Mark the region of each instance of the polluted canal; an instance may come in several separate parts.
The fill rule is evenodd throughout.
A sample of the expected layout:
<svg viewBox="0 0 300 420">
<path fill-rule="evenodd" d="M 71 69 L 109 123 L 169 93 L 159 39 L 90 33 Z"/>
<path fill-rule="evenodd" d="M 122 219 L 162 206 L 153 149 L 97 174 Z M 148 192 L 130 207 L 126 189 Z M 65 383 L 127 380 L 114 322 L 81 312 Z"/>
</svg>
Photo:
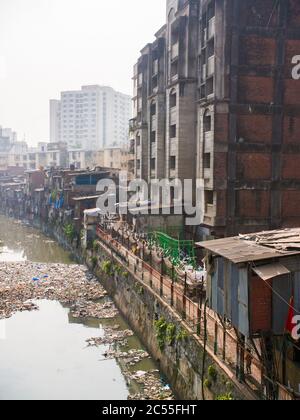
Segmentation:
<svg viewBox="0 0 300 420">
<path fill-rule="evenodd" d="M 79 400 L 173 399 L 172 393 L 139 340 L 119 313 L 101 285 L 84 266 L 73 264 L 66 252 L 55 243 L 38 231 L 13 220 L 0 216 L 0 400 L 57 399 Z"/>
</svg>

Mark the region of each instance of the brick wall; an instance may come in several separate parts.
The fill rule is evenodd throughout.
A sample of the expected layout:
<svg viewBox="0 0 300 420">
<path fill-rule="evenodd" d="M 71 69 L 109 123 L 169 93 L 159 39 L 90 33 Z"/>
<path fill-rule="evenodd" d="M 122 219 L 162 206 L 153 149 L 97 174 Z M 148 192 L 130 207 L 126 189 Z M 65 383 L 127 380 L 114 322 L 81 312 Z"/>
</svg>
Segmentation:
<svg viewBox="0 0 300 420">
<path fill-rule="evenodd" d="M 251 114 L 249 115 L 239 115 L 237 125 L 237 138 L 243 138 L 246 142 L 253 143 L 271 143 L 272 139 L 272 115 L 261 115 Z"/>
<path fill-rule="evenodd" d="M 237 178 L 240 180 L 269 180 L 271 177 L 271 160 L 272 158 L 270 154 L 262 153 L 237 153 Z"/>
</svg>

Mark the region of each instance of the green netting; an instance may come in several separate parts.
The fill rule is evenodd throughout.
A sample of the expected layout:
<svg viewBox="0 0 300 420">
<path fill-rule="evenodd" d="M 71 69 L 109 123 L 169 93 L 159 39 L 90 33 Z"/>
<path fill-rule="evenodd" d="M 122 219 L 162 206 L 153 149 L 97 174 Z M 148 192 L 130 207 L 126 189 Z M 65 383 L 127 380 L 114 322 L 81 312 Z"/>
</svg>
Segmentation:
<svg viewBox="0 0 300 420">
<path fill-rule="evenodd" d="M 164 229 L 159 228 L 159 232 L 167 235 L 168 236 L 177 240 L 183 240 L 184 238 L 184 230 L 183 226 L 169 226 Z M 157 231 L 157 227 L 155 228 L 148 226 L 147 228 L 148 234 L 155 234 Z"/>
<path fill-rule="evenodd" d="M 165 256 L 171 259 L 174 265 L 179 265 L 184 259 L 188 263 L 194 266 L 196 261 L 195 254 L 195 246 L 194 241 L 181 240 L 177 240 L 171 237 L 164 233 L 160 232 L 153 232 L 151 235 L 152 239 L 160 248 L 164 250 Z"/>
</svg>

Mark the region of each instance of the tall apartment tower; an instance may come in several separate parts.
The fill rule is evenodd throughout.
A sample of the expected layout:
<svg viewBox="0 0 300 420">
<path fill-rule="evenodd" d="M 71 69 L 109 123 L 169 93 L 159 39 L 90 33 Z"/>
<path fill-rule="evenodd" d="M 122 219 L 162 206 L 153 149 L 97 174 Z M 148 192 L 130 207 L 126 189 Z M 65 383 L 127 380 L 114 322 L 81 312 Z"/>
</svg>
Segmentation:
<svg viewBox="0 0 300 420">
<path fill-rule="evenodd" d="M 155 43 L 148 44 L 142 51 L 134 72 L 135 97 L 134 101 L 135 117 L 131 123 L 131 148 L 136 175 L 148 180 L 152 177 L 183 178 L 201 178 L 205 190 L 204 199 L 200 202 L 204 216 L 203 222 L 197 229 L 198 239 L 204 239 L 210 236 L 218 237 L 275 228 L 300 225 L 300 98 L 300 0 L 167 0 L 167 23 L 157 34 Z"/>
<path fill-rule="evenodd" d="M 60 101 L 50 101 L 50 137 L 52 142 L 62 142 L 67 143 L 70 148 L 90 150 L 96 150 L 115 145 L 126 144 L 128 140 L 129 120 L 132 114 L 131 109 L 131 97 L 115 91 L 111 87 L 99 86 L 83 86 L 81 90 L 77 91 L 70 91 L 62 92 Z"/>
<path fill-rule="evenodd" d="M 60 142 L 61 132 L 61 101 L 57 100 L 50 100 L 50 142 L 52 143 L 56 143 Z"/>
<path fill-rule="evenodd" d="M 198 4 L 198 0 L 181 1 L 167 0 L 167 24 L 156 33 L 156 41 L 145 46 L 137 63 L 134 68 L 134 118 L 131 124 L 131 149 L 134 153 L 135 159 L 134 163 L 136 176 L 148 180 L 152 178 L 185 179 L 195 179 L 196 123 L 197 80 Z"/>
</svg>

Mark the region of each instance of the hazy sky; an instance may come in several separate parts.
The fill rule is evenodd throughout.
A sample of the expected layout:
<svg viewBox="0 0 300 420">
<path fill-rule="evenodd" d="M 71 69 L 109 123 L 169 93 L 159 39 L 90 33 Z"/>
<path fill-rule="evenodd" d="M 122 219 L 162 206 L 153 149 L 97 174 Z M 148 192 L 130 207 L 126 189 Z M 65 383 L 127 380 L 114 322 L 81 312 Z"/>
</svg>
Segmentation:
<svg viewBox="0 0 300 420">
<path fill-rule="evenodd" d="M 12 128 L 17 131 L 21 141 L 26 134 L 26 140 L 33 145 L 38 141 L 49 141 L 49 98 L 59 98 L 59 91 L 77 89 L 83 85 L 92 84 L 109 85 L 116 89 L 128 94 L 132 93 L 131 79 L 133 66 L 142 47 L 154 38 L 154 34 L 165 22 L 165 0 L 0 0 L 0 125 Z"/>
</svg>

